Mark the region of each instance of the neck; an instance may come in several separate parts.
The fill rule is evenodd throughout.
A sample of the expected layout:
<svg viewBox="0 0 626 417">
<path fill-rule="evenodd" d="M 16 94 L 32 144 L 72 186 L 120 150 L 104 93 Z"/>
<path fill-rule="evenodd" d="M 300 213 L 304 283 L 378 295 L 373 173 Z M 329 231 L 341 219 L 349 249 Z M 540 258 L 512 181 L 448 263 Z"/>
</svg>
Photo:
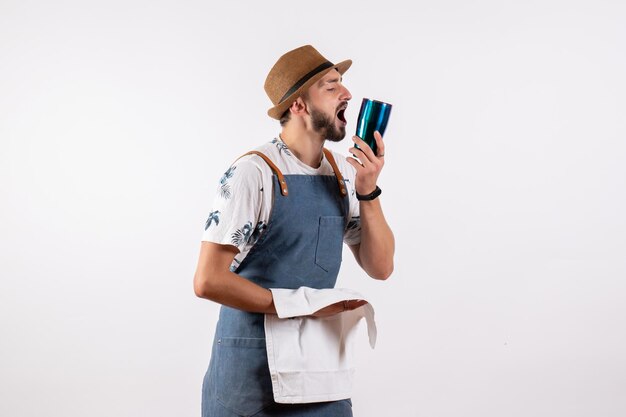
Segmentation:
<svg viewBox="0 0 626 417">
<path fill-rule="evenodd" d="M 325 139 L 317 133 L 307 129 L 304 125 L 299 125 L 293 120 L 283 127 L 280 136 L 284 143 L 288 146 L 290 151 L 302 162 L 314 168 L 318 168 L 321 163 Z"/>
</svg>

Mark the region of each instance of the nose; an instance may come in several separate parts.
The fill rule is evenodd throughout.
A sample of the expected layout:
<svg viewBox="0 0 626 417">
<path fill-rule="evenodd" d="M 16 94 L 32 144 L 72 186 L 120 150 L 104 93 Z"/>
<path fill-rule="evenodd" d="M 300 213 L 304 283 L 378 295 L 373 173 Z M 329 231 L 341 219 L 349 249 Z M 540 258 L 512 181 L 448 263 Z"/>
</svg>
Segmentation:
<svg viewBox="0 0 626 417">
<path fill-rule="evenodd" d="M 342 85 L 342 89 L 341 100 L 349 101 L 352 97 L 351 93 L 350 92 L 346 87 Z"/>
</svg>

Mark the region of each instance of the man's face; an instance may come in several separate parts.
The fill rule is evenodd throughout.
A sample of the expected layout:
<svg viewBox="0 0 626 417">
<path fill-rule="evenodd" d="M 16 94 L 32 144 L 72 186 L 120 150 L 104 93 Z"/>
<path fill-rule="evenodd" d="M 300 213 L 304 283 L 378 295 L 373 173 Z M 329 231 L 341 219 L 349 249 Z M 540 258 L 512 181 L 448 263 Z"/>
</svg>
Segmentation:
<svg viewBox="0 0 626 417">
<path fill-rule="evenodd" d="M 352 97 L 349 91 L 342 84 L 342 78 L 338 71 L 332 70 L 316 83 L 310 87 L 304 99 L 307 105 L 311 119 L 312 126 L 314 131 L 322 135 L 325 139 L 337 142 L 342 140 L 345 136 L 346 132 L 345 128 L 347 124 L 345 117 L 345 109 L 347 108 L 348 102 Z"/>
</svg>

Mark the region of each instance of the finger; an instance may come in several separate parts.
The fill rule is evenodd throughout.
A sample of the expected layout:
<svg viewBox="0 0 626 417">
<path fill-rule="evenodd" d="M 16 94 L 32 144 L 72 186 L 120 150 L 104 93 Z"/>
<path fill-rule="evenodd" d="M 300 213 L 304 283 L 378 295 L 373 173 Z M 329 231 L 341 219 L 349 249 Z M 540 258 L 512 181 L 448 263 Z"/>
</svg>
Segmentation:
<svg viewBox="0 0 626 417">
<path fill-rule="evenodd" d="M 312 314 L 312 316 L 317 317 L 325 317 L 333 315 L 340 313 L 345 310 L 345 309 L 342 302 L 332 304 L 322 308 L 322 309 L 318 310 Z"/>
<path fill-rule="evenodd" d="M 364 152 L 361 148 L 352 147 L 347 151 L 353 156 L 352 160 L 356 161 L 361 167 L 365 167 L 367 163 L 369 165 L 371 162 L 367 157 Z"/>
<path fill-rule="evenodd" d="M 378 167 L 383 165 L 384 161 L 380 157 L 374 156 L 374 152 L 369 148 L 365 149 L 353 147 L 347 151 L 352 154 L 354 158 L 357 158 L 363 167 Z M 364 142 L 366 147 L 368 145 Z"/>
<path fill-rule="evenodd" d="M 334 303 L 322 308 L 311 315 L 318 317 L 324 317 L 333 315 L 341 313 L 341 312 L 354 310 L 368 303 L 366 300 L 354 299 L 350 300 L 344 300 Z"/>
<path fill-rule="evenodd" d="M 347 300 L 346 303 L 346 310 L 354 310 L 368 303 L 366 300 Z"/>
<path fill-rule="evenodd" d="M 384 140 L 383 142 L 382 135 L 377 131 L 374 132 L 374 137 L 376 142 L 377 150 L 377 157 L 381 158 L 384 157 L 385 151 Z"/>
<path fill-rule="evenodd" d="M 356 157 L 346 157 L 347 162 L 353 166 L 358 173 L 362 168 L 363 170 L 363 166 Z"/>
<path fill-rule="evenodd" d="M 366 148 L 370 148 L 369 144 L 366 143 L 363 139 L 356 135 L 355 134 L 352 138 L 353 142 L 355 142 L 359 147 L 364 149 Z"/>
<path fill-rule="evenodd" d="M 350 156 L 346 157 L 346 162 L 347 160 L 349 164 L 353 166 L 357 173 L 359 173 L 363 168 L 363 164 L 357 159 Z"/>
<path fill-rule="evenodd" d="M 359 148 L 363 153 L 370 161 L 374 161 L 375 160 L 375 156 L 373 151 L 368 144 L 359 137 L 357 136 L 353 136 L 353 140 L 359 147 Z"/>
</svg>

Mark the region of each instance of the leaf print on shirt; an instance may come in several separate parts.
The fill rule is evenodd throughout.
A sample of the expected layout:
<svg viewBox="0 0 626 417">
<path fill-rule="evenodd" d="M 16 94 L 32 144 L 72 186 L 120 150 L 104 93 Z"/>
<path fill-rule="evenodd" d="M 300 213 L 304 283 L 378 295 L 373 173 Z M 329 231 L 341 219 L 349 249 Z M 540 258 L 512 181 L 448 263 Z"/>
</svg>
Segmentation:
<svg viewBox="0 0 626 417">
<path fill-rule="evenodd" d="M 220 179 L 220 195 L 225 199 L 231 198 L 232 194 L 230 185 L 228 182 L 229 179 L 233 177 L 236 166 L 231 166 L 223 175 Z"/>
<path fill-rule="evenodd" d="M 219 223 L 220 212 L 216 210 L 210 213 L 205 225 L 205 230 L 207 230 L 213 223 L 214 222 L 216 226 L 220 224 Z"/>
<path fill-rule="evenodd" d="M 229 268 L 230 272 L 235 272 L 238 268 L 241 263 L 241 261 L 240 261 L 235 257 L 232 262 L 230 267 Z"/>
<path fill-rule="evenodd" d="M 289 149 L 285 143 L 275 138 L 276 139 L 273 139 L 271 143 L 275 144 L 280 153 L 284 151 L 286 155 L 291 156 Z"/>
<path fill-rule="evenodd" d="M 231 241 L 234 246 L 240 247 L 246 244 L 250 238 L 252 234 L 253 230 L 252 226 L 252 222 L 248 221 L 242 228 L 235 231 L 231 236 Z"/>
<path fill-rule="evenodd" d="M 256 226 L 252 234 L 248 243 L 250 245 L 254 245 L 258 240 L 267 227 L 267 223 L 264 221 L 259 221 Z"/>
<path fill-rule="evenodd" d="M 361 225 L 359 216 L 355 217 L 352 217 L 348 223 L 346 227 L 346 230 L 354 230 L 359 229 Z"/>
</svg>

